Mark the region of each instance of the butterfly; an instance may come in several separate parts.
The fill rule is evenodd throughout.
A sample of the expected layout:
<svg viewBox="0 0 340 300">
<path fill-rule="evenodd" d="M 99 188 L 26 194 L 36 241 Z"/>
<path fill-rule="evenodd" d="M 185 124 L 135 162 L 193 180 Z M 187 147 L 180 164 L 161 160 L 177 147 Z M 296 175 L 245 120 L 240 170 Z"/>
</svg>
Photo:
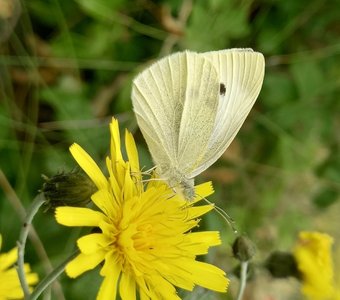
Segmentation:
<svg viewBox="0 0 340 300">
<path fill-rule="evenodd" d="M 193 199 L 195 195 L 194 188 L 194 177 L 201 173 L 214 163 L 224 152 L 231 143 L 244 122 L 258 96 L 263 82 L 265 62 L 262 54 L 251 49 L 228 49 L 203 53 L 187 51 L 175 53 L 159 60 L 136 76 L 133 81 L 132 92 L 132 102 L 137 121 L 157 168 L 158 175 L 177 191 L 182 193 L 187 200 Z"/>
</svg>

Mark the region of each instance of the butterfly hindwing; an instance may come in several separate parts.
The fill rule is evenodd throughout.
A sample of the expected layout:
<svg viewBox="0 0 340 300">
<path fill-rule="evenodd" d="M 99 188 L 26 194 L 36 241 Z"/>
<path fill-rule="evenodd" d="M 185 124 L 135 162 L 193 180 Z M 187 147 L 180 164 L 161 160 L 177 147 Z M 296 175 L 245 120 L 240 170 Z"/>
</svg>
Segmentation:
<svg viewBox="0 0 340 300">
<path fill-rule="evenodd" d="M 223 153 L 231 143 L 241 127 L 254 104 L 259 93 L 262 85 L 264 74 L 264 59 L 262 54 L 249 49 L 229 49 L 231 50 L 214 51 L 201 54 L 212 62 L 219 73 L 222 90 L 220 88 L 220 95 L 216 118 L 213 131 L 209 139 L 209 144 L 202 163 L 199 167 L 192 171 L 189 177 L 195 177 L 206 169 L 216 161 Z"/>
</svg>

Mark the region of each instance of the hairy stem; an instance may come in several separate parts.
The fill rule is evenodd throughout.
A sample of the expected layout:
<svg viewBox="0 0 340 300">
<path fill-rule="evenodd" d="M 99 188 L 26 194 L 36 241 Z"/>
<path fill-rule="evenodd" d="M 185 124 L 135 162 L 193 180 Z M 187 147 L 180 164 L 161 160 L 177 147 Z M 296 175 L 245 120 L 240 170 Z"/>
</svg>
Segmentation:
<svg viewBox="0 0 340 300">
<path fill-rule="evenodd" d="M 67 258 L 58 266 L 48 275 L 38 284 L 28 300 L 36 300 L 40 295 L 56 278 L 64 271 L 67 264 L 70 261 L 79 254 L 79 251 L 77 250 Z"/>
<path fill-rule="evenodd" d="M 242 299 L 246 285 L 247 277 L 247 275 L 248 261 L 242 261 L 241 264 L 240 282 L 240 285 L 238 293 L 237 300 L 242 300 Z"/>
<path fill-rule="evenodd" d="M 23 206 L 15 191 L 9 182 L 6 176 L 0 168 L 0 186 L 5 194 L 7 199 L 20 219 L 21 222 L 25 222 L 26 214 L 25 208 Z M 28 237 L 39 258 L 42 263 L 42 265 L 46 274 L 50 273 L 53 269 L 52 265 L 49 259 L 43 244 L 39 237 L 37 232 L 32 223 L 29 230 Z M 55 281 L 52 287 L 56 300 L 65 300 L 61 286 L 59 282 Z"/>
<path fill-rule="evenodd" d="M 45 201 L 44 195 L 40 194 L 34 199 L 28 212 L 21 230 L 18 242 L 17 241 L 18 247 L 18 260 L 17 262 L 18 266 L 17 270 L 19 279 L 24 293 L 24 299 L 29 299 L 30 292 L 25 273 L 24 266 L 24 261 L 25 249 L 28 233 L 33 219 L 39 209 Z"/>
</svg>

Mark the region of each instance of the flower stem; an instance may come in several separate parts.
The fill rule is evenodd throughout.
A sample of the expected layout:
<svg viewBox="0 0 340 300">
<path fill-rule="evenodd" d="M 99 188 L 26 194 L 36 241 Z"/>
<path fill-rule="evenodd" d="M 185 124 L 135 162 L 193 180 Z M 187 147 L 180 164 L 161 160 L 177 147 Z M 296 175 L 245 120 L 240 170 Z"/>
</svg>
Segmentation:
<svg viewBox="0 0 340 300">
<path fill-rule="evenodd" d="M 246 287 L 247 275 L 248 261 L 241 261 L 241 266 L 240 281 L 240 285 L 238 293 L 237 300 L 241 300 L 243 296 L 245 288 Z"/>
<path fill-rule="evenodd" d="M 29 300 L 36 300 L 45 289 L 61 274 L 64 270 L 68 262 L 70 261 L 79 254 L 79 249 L 72 254 L 68 257 L 58 266 L 49 274 L 37 285 L 35 289 L 31 295 L 28 299 Z"/>
<path fill-rule="evenodd" d="M 26 242 L 31 223 L 35 215 L 38 211 L 41 206 L 45 201 L 44 195 L 38 194 L 34 200 L 26 216 L 25 221 L 21 229 L 19 239 L 17 243 L 18 245 L 18 260 L 17 262 L 18 266 L 17 270 L 20 283 L 24 293 L 24 299 L 29 299 L 30 292 L 28 284 L 26 278 L 24 267 L 24 259 Z"/>
</svg>

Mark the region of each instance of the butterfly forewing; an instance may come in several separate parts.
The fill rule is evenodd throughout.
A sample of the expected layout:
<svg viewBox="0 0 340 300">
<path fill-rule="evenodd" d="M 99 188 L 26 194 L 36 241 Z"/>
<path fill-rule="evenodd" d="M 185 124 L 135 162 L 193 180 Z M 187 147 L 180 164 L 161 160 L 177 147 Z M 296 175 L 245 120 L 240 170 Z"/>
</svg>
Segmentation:
<svg viewBox="0 0 340 300">
<path fill-rule="evenodd" d="M 165 160 L 169 161 L 171 158 L 176 156 L 178 139 L 179 126 L 181 116 L 178 112 L 179 101 L 172 101 L 181 97 L 181 81 L 185 86 L 186 76 L 185 72 L 181 72 L 181 58 L 179 53 L 165 58 L 154 64 L 136 77 L 133 83 L 132 96 L 132 100 L 138 123 L 146 140 L 154 161 L 158 164 Z"/>
</svg>

